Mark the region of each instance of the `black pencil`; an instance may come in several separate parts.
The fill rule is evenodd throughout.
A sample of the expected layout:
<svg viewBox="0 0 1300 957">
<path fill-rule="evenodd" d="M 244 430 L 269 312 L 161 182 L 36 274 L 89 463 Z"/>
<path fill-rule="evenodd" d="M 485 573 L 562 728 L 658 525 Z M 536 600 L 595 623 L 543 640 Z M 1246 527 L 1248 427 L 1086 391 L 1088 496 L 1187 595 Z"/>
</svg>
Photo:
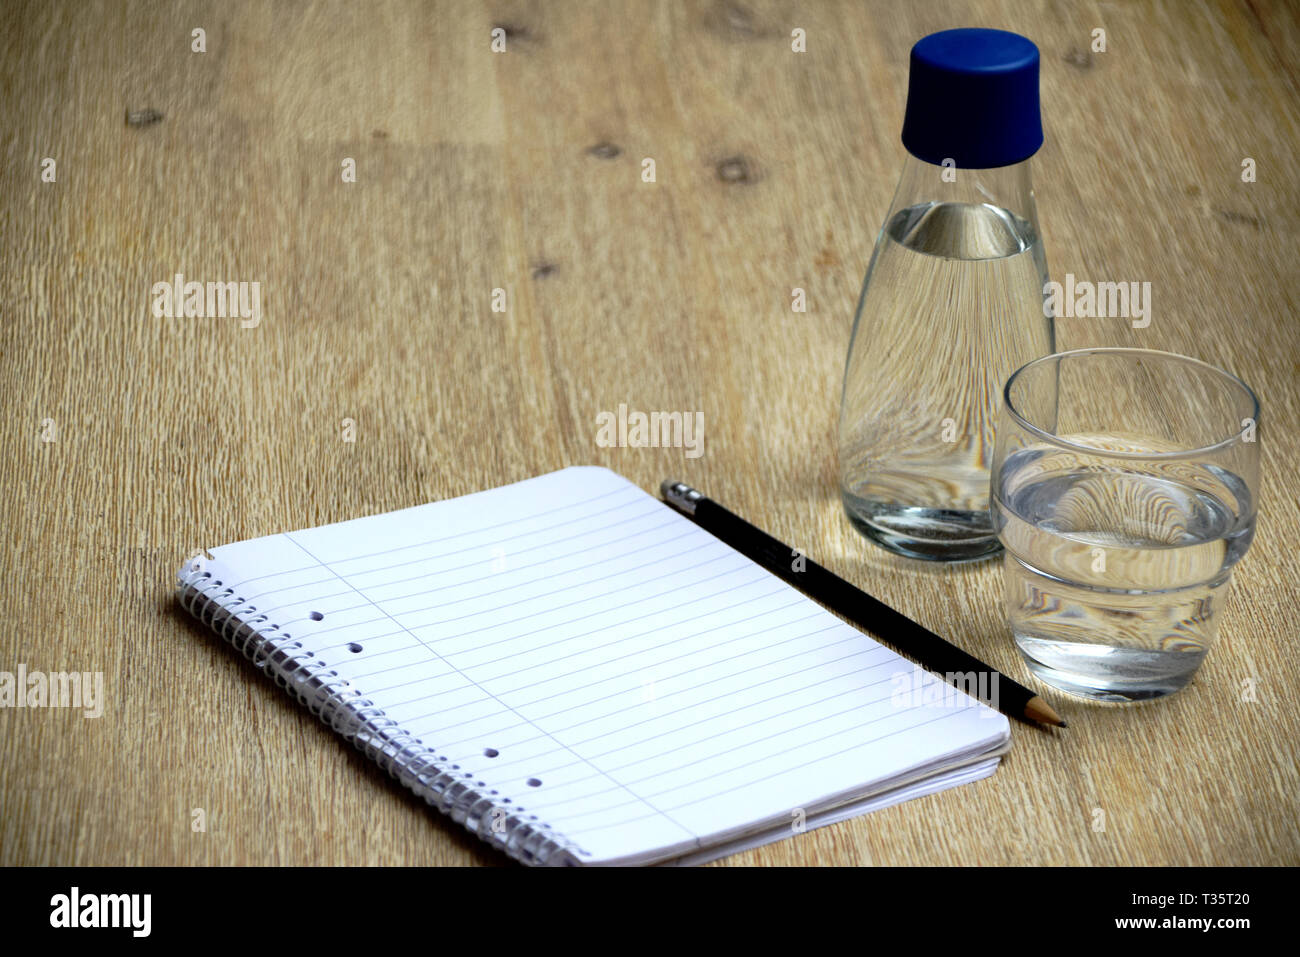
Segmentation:
<svg viewBox="0 0 1300 957">
<path fill-rule="evenodd" d="M 873 634 L 950 683 L 962 682 L 959 687 L 1010 717 L 1065 727 L 1065 723 L 1039 695 L 1006 677 L 979 660 L 787 546 L 685 484 L 667 479 L 660 488 L 665 502 L 692 519 L 716 537 L 830 609 Z M 974 680 L 979 675 L 988 676 L 986 681 Z"/>
</svg>

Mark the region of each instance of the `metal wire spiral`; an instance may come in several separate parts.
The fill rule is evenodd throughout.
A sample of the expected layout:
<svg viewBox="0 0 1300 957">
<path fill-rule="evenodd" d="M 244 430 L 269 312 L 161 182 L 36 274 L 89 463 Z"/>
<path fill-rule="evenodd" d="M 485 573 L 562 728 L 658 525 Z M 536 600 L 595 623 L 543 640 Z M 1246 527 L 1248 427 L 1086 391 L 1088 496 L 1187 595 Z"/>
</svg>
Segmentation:
<svg viewBox="0 0 1300 957">
<path fill-rule="evenodd" d="M 471 775 L 448 768 L 446 760 L 402 728 L 381 709 L 299 642 L 205 569 L 189 565 L 177 575 L 177 599 L 184 608 L 217 633 L 333 729 L 432 806 L 478 835 L 483 841 L 528 865 L 577 864 L 582 851 L 542 822 L 532 820 L 481 790 L 483 782 L 474 782 Z"/>
</svg>

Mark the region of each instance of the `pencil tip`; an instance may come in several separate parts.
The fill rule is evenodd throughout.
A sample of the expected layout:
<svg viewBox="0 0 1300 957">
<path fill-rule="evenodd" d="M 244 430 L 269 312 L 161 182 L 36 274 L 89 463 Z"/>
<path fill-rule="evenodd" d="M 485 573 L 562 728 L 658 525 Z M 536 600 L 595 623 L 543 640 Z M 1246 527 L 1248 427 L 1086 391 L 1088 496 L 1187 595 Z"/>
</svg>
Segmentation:
<svg viewBox="0 0 1300 957">
<path fill-rule="evenodd" d="M 1038 722 L 1055 725 L 1061 727 L 1066 727 L 1065 723 L 1053 709 L 1052 709 L 1040 696 L 1036 695 L 1026 703 L 1024 712 L 1027 717 Z"/>
</svg>

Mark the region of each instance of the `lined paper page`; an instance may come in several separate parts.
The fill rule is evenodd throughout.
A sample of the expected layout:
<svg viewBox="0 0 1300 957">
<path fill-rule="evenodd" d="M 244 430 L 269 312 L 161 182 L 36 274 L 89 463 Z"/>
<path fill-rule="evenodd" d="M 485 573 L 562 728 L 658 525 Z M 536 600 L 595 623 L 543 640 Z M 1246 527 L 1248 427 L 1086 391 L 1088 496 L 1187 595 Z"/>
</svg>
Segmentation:
<svg viewBox="0 0 1300 957">
<path fill-rule="evenodd" d="M 896 656 L 617 474 L 601 468 L 570 468 L 506 487 L 373 517 L 239 543 L 212 550 L 230 585 L 440 756 L 522 813 L 548 824 L 576 844 L 591 862 L 656 858 L 688 850 L 840 802 L 910 771 L 989 749 L 1008 737 L 1006 718 L 962 695 L 918 693 L 938 684 Z"/>
</svg>

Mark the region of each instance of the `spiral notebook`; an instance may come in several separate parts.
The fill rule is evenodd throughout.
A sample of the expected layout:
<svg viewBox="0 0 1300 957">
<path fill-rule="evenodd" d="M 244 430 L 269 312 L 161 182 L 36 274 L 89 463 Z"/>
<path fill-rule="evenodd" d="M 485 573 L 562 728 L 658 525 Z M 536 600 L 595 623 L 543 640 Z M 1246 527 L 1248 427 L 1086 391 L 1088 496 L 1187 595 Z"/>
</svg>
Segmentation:
<svg viewBox="0 0 1300 957">
<path fill-rule="evenodd" d="M 990 775 L 1010 742 L 1006 717 L 919 670 L 625 479 L 604 468 L 576 467 L 448 501 L 226 545 L 178 573 L 181 603 L 335 730 L 430 804 L 499 849 L 528 864 L 697 863 Z"/>
</svg>

